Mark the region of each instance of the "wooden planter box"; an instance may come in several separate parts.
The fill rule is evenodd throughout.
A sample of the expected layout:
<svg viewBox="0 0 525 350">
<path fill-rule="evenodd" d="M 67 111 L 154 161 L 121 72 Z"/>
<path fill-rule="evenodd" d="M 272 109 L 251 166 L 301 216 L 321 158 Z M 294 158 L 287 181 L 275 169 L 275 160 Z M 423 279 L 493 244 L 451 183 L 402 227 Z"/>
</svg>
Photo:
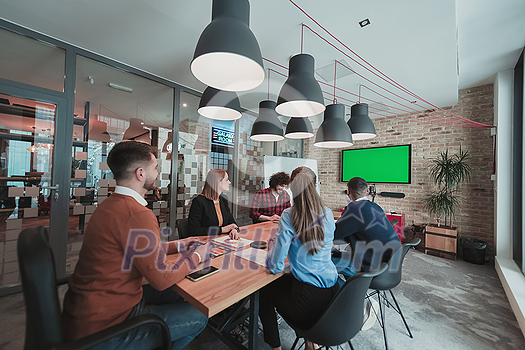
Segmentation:
<svg viewBox="0 0 525 350">
<path fill-rule="evenodd" d="M 429 254 L 441 256 L 449 259 L 456 260 L 457 256 L 457 228 L 446 226 L 437 227 L 436 225 L 427 225 L 425 229 L 425 254 Z"/>
</svg>

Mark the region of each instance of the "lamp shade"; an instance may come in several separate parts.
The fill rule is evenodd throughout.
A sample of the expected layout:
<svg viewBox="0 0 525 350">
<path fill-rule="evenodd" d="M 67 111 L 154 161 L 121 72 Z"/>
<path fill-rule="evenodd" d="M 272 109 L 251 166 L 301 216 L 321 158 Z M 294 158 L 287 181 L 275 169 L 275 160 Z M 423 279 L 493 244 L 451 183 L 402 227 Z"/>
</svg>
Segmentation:
<svg viewBox="0 0 525 350">
<path fill-rule="evenodd" d="M 279 114 L 291 117 L 306 117 L 316 115 L 323 112 L 325 109 L 322 91 L 317 81 L 314 76 L 314 57 L 308 54 L 299 54 L 292 57 L 289 62 L 289 76 L 280 91 L 277 104 L 276 110 Z"/>
<path fill-rule="evenodd" d="M 146 143 L 151 145 L 150 131 L 144 128 L 142 120 L 137 118 L 130 118 L 130 125 L 123 135 L 123 140 L 132 140 Z"/>
<path fill-rule="evenodd" d="M 305 117 L 306 118 L 291 118 L 286 128 L 285 135 L 286 138 L 295 139 L 302 139 L 309 138 L 314 136 L 312 125 L 309 119 Z"/>
<path fill-rule="evenodd" d="M 235 120 L 242 117 L 240 103 L 238 96 L 235 92 L 219 90 L 212 87 L 207 87 L 203 93 L 199 104 L 198 113 L 201 115 L 211 119 L 222 120 Z"/>
<path fill-rule="evenodd" d="M 111 140 L 109 133 L 107 131 L 107 123 L 99 120 L 92 120 L 91 122 L 90 120 L 91 128 L 88 134 L 88 139 L 93 140 L 105 142 L 110 142 Z"/>
<path fill-rule="evenodd" d="M 351 108 L 351 117 L 347 123 L 351 130 L 353 140 L 363 140 L 372 138 L 376 136 L 376 131 L 373 123 L 371 119 L 368 114 L 368 104 L 362 103 L 364 104 L 354 104 Z"/>
<path fill-rule="evenodd" d="M 324 120 L 317 132 L 314 145 L 318 147 L 327 148 L 338 148 L 353 146 L 352 135 L 350 129 L 344 120 L 345 112 L 345 106 L 341 104 L 332 104 L 327 106 L 324 115 Z"/>
<path fill-rule="evenodd" d="M 259 115 L 253 124 L 250 138 L 259 141 L 279 141 L 284 140 L 282 124 L 275 110 L 276 102 L 268 100 L 259 102 Z"/>
<path fill-rule="evenodd" d="M 229 91 L 243 91 L 252 89 L 260 85 L 264 80 L 265 76 L 260 48 L 256 39 L 249 27 L 250 4 L 248 0 L 213 0 L 212 11 L 212 21 L 203 31 L 197 43 L 190 67 L 195 77 L 206 85 L 219 89 Z"/>
</svg>

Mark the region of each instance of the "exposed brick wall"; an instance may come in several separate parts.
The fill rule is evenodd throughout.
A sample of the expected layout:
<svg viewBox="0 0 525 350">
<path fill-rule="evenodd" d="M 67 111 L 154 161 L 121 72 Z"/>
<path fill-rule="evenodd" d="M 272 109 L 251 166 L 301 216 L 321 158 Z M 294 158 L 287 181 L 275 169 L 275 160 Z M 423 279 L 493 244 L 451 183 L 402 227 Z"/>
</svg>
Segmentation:
<svg viewBox="0 0 525 350">
<path fill-rule="evenodd" d="M 471 163 L 473 167 L 473 175 L 470 182 L 462 186 L 461 193 L 463 200 L 460 208 L 453 219 L 453 226 L 457 226 L 459 237 L 473 237 L 489 242 L 487 254 L 494 256 L 494 185 L 490 178 L 493 171 L 493 139 L 488 128 L 476 128 L 429 124 L 427 117 L 401 116 L 373 119 L 378 136 L 370 140 L 357 141 L 352 148 L 360 148 L 407 144 L 412 144 L 412 184 L 406 185 L 376 184 L 377 192 L 403 192 L 407 196 L 402 199 L 385 198 L 377 196 L 375 200 L 385 211 L 393 210 L 399 213 L 404 213 L 406 225 L 436 223 L 435 219 L 428 214 L 424 206 L 423 197 L 434 189 L 429 174 L 430 159 L 447 149 L 452 152 L 457 152 L 460 146 L 471 154 Z M 346 189 L 346 183 L 340 182 L 341 149 L 327 150 L 313 146 L 314 138 L 305 141 L 305 152 L 304 157 L 317 159 L 322 198 L 331 209 L 343 208 L 346 204 L 345 197 L 341 192 Z M 493 126 L 494 118 L 493 84 L 489 84 L 459 91 L 459 103 L 445 109 L 459 116 Z M 434 111 L 431 115 L 441 116 Z"/>
</svg>

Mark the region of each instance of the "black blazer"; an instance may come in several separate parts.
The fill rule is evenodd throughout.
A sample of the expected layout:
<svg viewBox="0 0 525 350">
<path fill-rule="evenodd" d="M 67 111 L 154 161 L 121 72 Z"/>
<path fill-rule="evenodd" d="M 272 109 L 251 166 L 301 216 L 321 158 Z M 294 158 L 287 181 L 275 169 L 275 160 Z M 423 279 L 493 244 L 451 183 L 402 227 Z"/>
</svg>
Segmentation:
<svg viewBox="0 0 525 350">
<path fill-rule="evenodd" d="M 189 232 L 190 236 L 207 236 L 210 230 L 210 227 L 214 227 L 218 228 L 219 222 L 216 210 L 213 201 L 208 199 L 202 195 L 197 195 L 193 200 L 190 209 L 188 218 Z M 236 223 L 229 209 L 227 200 L 222 196 L 219 197 L 221 211 L 223 218 L 223 222 L 222 226 L 226 226 L 232 223 Z M 221 234 L 220 230 L 219 228 L 216 234 Z"/>
</svg>

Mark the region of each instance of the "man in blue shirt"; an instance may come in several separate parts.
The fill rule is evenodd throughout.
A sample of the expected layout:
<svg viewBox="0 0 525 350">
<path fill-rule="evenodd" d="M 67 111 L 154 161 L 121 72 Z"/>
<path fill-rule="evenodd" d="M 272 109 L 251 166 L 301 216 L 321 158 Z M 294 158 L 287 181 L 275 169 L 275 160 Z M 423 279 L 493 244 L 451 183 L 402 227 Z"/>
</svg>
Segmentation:
<svg viewBox="0 0 525 350">
<path fill-rule="evenodd" d="M 348 191 L 348 195 L 351 201 L 347 206 L 342 214 L 340 219 L 337 220 L 334 241 L 343 240 L 351 245 L 352 249 L 351 254 L 345 254 L 340 258 L 333 257 L 333 261 L 336 265 L 341 273 L 346 276 L 352 276 L 358 271 L 368 271 L 378 269 L 382 262 L 387 262 L 393 254 L 401 245 L 398 236 L 390 223 L 381 207 L 375 203 L 369 201 L 367 197 L 368 189 L 368 183 L 363 179 L 359 177 L 354 177 L 347 183 Z"/>
</svg>

